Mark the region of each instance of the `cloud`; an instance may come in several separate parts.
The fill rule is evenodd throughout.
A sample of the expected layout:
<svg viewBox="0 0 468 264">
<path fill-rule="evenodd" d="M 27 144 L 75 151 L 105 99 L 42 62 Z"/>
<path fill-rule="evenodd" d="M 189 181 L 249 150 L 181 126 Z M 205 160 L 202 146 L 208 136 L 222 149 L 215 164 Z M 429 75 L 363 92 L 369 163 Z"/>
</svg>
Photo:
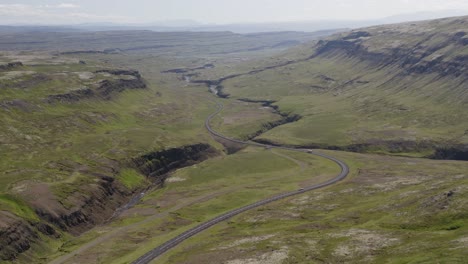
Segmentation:
<svg viewBox="0 0 468 264">
<path fill-rule="evenodd" d="M 69 3 L 61 3 L 56 6 L 58 8 L 63 8 L 67 9 L 74 8 L 79 8 L 80 6 L 75 4 Z"/>
<path fill-rule="evenodd" d="M 37 5 L 15 4 L 0 4 L 0 24 L 73 24 L 95 22 L 133 22 L 130 17 L 109 15 L 102 15 L 85 12 L 77 12 L 78 5 L 66 3 L 55 5 Z"/>
</svg>

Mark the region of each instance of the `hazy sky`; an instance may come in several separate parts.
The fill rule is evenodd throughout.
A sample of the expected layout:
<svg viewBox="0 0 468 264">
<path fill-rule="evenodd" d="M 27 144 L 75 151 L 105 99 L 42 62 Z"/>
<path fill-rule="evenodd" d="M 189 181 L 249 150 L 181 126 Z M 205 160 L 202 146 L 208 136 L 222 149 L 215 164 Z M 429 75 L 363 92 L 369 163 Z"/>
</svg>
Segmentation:
<svg viewBox="0 0 468 264">
<path fill-rule="evenodd" d="M 329 19 L 333 20 L 360 19 L 375 19 L 398 14 L 425 11 L 454 10 L 468 10 L 468 0 L 228 0 L 97 0 L 70 0 L 66 1 L 44 0 L 0 0 L 0 24 L 11 24 L 15 23 L 32 24 L 65 24 L 103 22 L 138 23 L 171 20 L 194 20 L 204 23 L 215 23 L 220 24 L 246 22 L 300 21 Z"/>
</svg>

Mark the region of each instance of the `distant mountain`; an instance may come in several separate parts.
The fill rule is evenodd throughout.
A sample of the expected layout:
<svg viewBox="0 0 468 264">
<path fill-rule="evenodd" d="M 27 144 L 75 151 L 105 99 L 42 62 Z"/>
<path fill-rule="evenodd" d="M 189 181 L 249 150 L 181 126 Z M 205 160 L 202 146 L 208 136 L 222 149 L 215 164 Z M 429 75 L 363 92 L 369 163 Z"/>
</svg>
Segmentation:
<svg viewBox="0 0 468 264">
<path fill-rule="evenodd" d="M 297 125 L 280 126 L 256 138 L 262 142 L 290 145 L 348 150 L 361 152 L 368 151 L 395 153 L 417 153 L 431 157 L 468 160 L 468 117 L 466 113 L 468 99 L 468 16 L 375 26 L 339 33 L 288 52 L 288 59 L 272 58 L 272 63 L 284 59 L 285 63 L 261 69 L 257 67 L 253 71 L 222 84 L 222 92 L 232 98 L 247 98 L 258 101 L 266 98 L 275 102 L 276 106 L 303 117 Z M 325 129 L 317 129 L 317 124 Z M 327 132 L 327 137 L 320 136 Z"/>
<path fill-rule="evenodd" d="M 402 22 L 407 21 L 416 21 L 429 20 L 447 17 L 465 16 L 468 15 L 468 11 L 466 10 L 442 10 L 444 11 L 426 12 L 421 12 L 402 14 L 388 17 L 381 20 L 382 24 L 386 24 Z"/>
<path fill-rule="evenodd" d="M 426 20 L 449 17 L 468 15 L 468 10 L 445 10 L 434 12 L 421 12 L 402 14 L 374 20 L 326 20 L 306 21 L 284 22 L 252 23 L 238 23 L 218 25 L 219 24 L 205 24 L 191 20 L 180 20 L 158 21 L 150 23 L 132 24 L 121 24 L 105 22 L 74 25 L 54 26 L 30 26 L 0 27 L 0 31 L 44 31 L 63 32 L 75 30 L 86 31 L 101 31 L 124 30 L 148 30 L 164 32 L 174 32 L 189 31 L 200 32 L 229 31 L 243 34 L 261 32 L 290 31 L 294 31 L 313 32 L 323 30 L 347 28 L 357 28 L 378 25 L 405 22 Z"/>
<path fill-rule="evenodd" d="M 0 25 L 0 32 L 22 33 L 33 32 L 72 32 L 83 31 L 84 29 L 74 27 L 70 26 L 4 26 Z"/>
</svg>

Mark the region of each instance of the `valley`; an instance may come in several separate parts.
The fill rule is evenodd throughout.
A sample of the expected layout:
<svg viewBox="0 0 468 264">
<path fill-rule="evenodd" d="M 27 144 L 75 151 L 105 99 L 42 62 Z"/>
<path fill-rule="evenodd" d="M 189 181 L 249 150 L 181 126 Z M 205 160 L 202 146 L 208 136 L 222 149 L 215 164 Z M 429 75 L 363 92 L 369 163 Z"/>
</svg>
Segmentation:
<svg viewBox="0 0 468 264">
<path fill-rule="evenodd" d="M 160 33 L 145 31 L 78 33 L 1 33 L 0 48 L 0 144 L 0 263 L 132 263 L 148 252 L 188 230 L 226 213 L 286 193 L 295 194 L 226 218 L 168 250 L 141 263 L 360 263 L 364 262 L 421 263 L 436 259 L 452 263 L 463 263 L 468 245 L 468 133 L 466 111 L 468 91 L 466 70 L 468 51 L 466 30 L 467 16 L 429 21 L 314 33 L 283 32 L 240 35 L 227 32 L 205 33 Z"/>
</svg>

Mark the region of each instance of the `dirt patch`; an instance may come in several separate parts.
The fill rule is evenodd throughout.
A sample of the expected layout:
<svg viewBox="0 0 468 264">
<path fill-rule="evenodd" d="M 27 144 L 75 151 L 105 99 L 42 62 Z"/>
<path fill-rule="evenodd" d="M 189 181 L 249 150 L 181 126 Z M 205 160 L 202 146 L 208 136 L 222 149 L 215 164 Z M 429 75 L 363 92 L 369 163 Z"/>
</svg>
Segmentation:
<svg viewBox="0 0 468 264">
<path fill-rule="evenodd" d="M 455 240 L 453 241 L 458 244 L 458 247 L 456 248 L 468 248 L 468 236 L 465 236 L 467 237 L 463 237 Z"/>
<path fill-rule="evenodd" d="M 241 239 L 233 242 L 228 245 L 215 248 L 214 250 L 223 250 L 239 246 L 245 244 L 250 243 L 254 243 L 267 240 L 275 236 L 276 235 L 265 235 L 263 236 L 259 236 Z"/>
<path fill-rule="evenodd" d="M 27 75 L 31 75 L 37 73 L 34 71 L 11 71 L 4 73 L 3 76 L 0 76 L 0 80 L 10 80 Z"/>
<path fill-rule="evenodd" d="M 171 177 L 170 177 L 166 179 L 166 183 L 170 183 L 179 182 L 186 181 L 187 179 L 181 177 L 173 176 Z"/>
<path fill-rule="evenodd" d="M 94 78 L 95 76 L 95 74 L 91 72 L 77 72 L 74 74 L 77 74 L 80 79 L 85 80 L 89 80 Z"/>
<path fill-rule="evenodd" d="M 14 191 L 18 194 L 26 199 L 34 207 L 40 207 L 44 206 L 44 209 L 54 211 L 62 207 L 56 198 L 52 193 L 48 184 L 32 181 L 22 181 L 14 186 L 12 189 Z"/>
<path fill-rule="evenodd" d="M 276 251 L 275 251 L 263 254 L 259 256 L 254 258 L 241 259 L 231 260 L 223 263 L 226 264 L 281 264 L 285 260 L 288 258 L 288 249 L 285 247 L 281 249 Z"/>
<path fill-rule="evenodd" d="M 334 255 L 341 257 L 352 257 L 361 256 L 368 260 L 372 259 L 372 255 L 377 251 L 381 249 L 398 243 L 399 239 L 390 236 L 386 234 L 379 233 L 374 231 L 361 229 L 350 229 L 341 233 L 329 235 L 332 237 L 339 238 L 349 238 L 349 239 L 336 247 L 334 251 Z"/>
</svg>

